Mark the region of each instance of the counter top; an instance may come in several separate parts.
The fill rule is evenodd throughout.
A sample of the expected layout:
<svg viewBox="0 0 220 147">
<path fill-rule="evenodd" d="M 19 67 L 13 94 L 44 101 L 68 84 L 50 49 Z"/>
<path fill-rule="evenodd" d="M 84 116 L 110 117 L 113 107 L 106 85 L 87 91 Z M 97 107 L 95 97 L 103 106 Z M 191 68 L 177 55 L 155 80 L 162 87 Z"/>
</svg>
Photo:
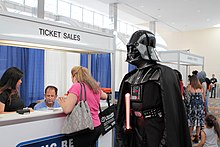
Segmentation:
<svg viewBox="0 0 220 147">
<path fill-rule="evenodd" d="M 57 108 L 53 108 L 48 110 L 40 111 L 34 110 L 36 111 L 25 114 L 12 113 L 10 114 L 0 114 L 0 126 L 4 126 L 16 124 L 21 123 L 31 122 L 36 121 L 48 119 L 59 117 L 64 117 L 67 115 L 65 114 L 64 114 L 61 107 Z M 106 102 L 104 101 L 100 101 L 100 105 L 102 110 L 106 109 L 108 106 Z"/>
<path fill-rule="evenodd" d="M 10 114 L 0 114 L 0 126 L 12 125 L 13 124 L 24 123 L 29 122 L 42 120 L 49 119 L 57 117 L 63 117 L 67 116 L 63 113 L 62 109 L 50 109 L 52 110 L 40 111 L 36 111 L 25 114 L 20 114 L 16 113 Z"/>
</svg>

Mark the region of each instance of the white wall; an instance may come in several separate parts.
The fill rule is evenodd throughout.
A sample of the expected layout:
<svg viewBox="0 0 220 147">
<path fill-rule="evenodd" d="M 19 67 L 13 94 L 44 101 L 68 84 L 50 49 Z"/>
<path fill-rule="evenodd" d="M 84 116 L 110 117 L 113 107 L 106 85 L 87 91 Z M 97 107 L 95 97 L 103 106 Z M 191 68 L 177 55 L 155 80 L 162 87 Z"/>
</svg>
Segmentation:
<svg viewBox="0 0 220 147">
<path fill-rule="evenodd" d="M 119 91 L 120 85 L 121 82 L 125 74 L 128 73 L 128 64 L 129 63 L 125 62 L 127 56 L 126 51 L 116 51 L 116 57 L 115 57 L 116 59 L 115 64 L 116 62 L 115 69 L 115 91 Z"/>
<path fill-rule="evenodd" d="M 76 53 L 66 52 L 59 51 L 55 51 L 45 50 L 45 82 L 44 84 L 46 89 L 46 86 L 51 85 L 56 86 L 58 89 L 58 96 L 63 96 L 61 95 L 65 94 L 72 84 L 71 77 L 71 70 L 73 66 L 77 66 L 80 65 L 80 54 Z"/>
<path fill-rule="evenodd" d="M 208 77 L 211 78 L 212 73 L 215 73 L 216 77 L 220 80 L 220 64 L 219 60 L 220 56 L 220 39 L 219 41 L 220 35 L 220 28 L 211 28 L 213 29 L 208 29 L 196 31 L 186 32 L 169 32 L 165 30 L 159 29 L 157 30 L 159 34 L 163 37 L 167 44 L 167 48 L 170 49 L 179 50 L 183 50 L 190 49 L 190 52 L 197 55 L 204 56 L 205 60 L 204 65 L 204 69 Z M 191 66 L 190 71 L 192 71 L 196 69 L 201 72 L 201 67 L 192 67 Z"/>
</svg>

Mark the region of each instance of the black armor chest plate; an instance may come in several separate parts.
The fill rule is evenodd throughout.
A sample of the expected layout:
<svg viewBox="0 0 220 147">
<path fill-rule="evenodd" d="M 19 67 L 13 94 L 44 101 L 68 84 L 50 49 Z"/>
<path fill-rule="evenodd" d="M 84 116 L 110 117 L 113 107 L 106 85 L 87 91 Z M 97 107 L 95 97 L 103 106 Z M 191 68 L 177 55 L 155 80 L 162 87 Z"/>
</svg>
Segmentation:
<svg viewBox="0 0 220 147">
<path fill-rule="evenodd" d="M 130 90 L 131 96 L 131 101 L 142 102 L 143 97 L 142 92 L 143 94 L 144 87 L 143 85 L 147 83 L 149 81 L 153 81 L 158 82 L 159 80 L 160 74 L 160 70 L 156 69 L 151 66 L 146 67 L 141 69 L 138 69 L 136 73 L 135 73 L 126 80 L 126 82 L 128 82 L 131 88 Z"/>
</svg>

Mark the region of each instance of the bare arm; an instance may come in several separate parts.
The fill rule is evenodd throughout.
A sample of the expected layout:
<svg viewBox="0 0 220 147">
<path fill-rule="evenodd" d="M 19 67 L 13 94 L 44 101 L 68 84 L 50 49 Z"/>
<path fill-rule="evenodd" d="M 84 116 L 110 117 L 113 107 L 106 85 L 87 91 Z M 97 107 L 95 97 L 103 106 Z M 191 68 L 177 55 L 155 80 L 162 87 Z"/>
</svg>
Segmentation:
<svg viewBox="0 0 220 147">
<path fill-rule="evenodd" d="M 201 91 L 202 91 L 203 102 L 204 101 L 205 103 L 206 100 L 205 91 L 203 87 Z"/>
<path fill-rule="evenodd" d="M 206 136 L 204 132 L 205 131 L 201 131 L 201 140 L 199 144 L 198 143 L 198 147 L 203 147 L 203 146 L 205 142 Z"/>
<path fill-rule="evenodd" d="M 15 111 L 11 112 L 5 112 L 4 110 L 5 108 L 5 104 L 1 102 L 0 103 L 0 114 L 4 114 L 17 113 Z"/>
<path fill-rule="evenodd" d="M 107 94 L 101 90 L 101 94 L 100 99 L 102 100 L 106 100 L 107 98 Z"/>
<path fill-rule="evenodd" d="M 71 93 L 69 93 L 66 99 L 64 97 L 60 97 L 58 100 L 59 104 L 62 108 L 64 113 L 67 114 L 69 114 L 73 109 L 77 101 L 77 96 L 75 94 Z"/>
<path fill-rule="evenodd" d="M 0 113 L 2 114 L 4 112 L 5 104 L 1 102 L 0 103 Z"/>
</svg>

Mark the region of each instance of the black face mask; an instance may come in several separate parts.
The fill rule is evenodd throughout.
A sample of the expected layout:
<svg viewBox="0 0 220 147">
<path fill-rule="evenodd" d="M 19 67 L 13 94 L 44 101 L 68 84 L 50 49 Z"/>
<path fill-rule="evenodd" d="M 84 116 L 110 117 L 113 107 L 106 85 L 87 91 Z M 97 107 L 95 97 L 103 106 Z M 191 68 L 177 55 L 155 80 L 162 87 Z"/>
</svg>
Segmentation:
<svg viewBox="0 0 220 147">
<path fill-rule="evenodd" d="M 138 50 L 134 45 L 129 45 L 131 46 L 127 46 L 127 60 L 125 60 L 129 62 L 135 60 L 136 60 L 137 57 L 141 55 L 140 54 Z"/>
<path fill-rule="evenodd" d="M 142 58 L 140 53 L 137 48 L 133 45 L 129 45 L 131 46 L 127 46 L 127 57 L 126 61 L 133 65 L 137 66 L 138 67 L 139 67 L 145 63 L 148 62 Z"/>
</svg>

